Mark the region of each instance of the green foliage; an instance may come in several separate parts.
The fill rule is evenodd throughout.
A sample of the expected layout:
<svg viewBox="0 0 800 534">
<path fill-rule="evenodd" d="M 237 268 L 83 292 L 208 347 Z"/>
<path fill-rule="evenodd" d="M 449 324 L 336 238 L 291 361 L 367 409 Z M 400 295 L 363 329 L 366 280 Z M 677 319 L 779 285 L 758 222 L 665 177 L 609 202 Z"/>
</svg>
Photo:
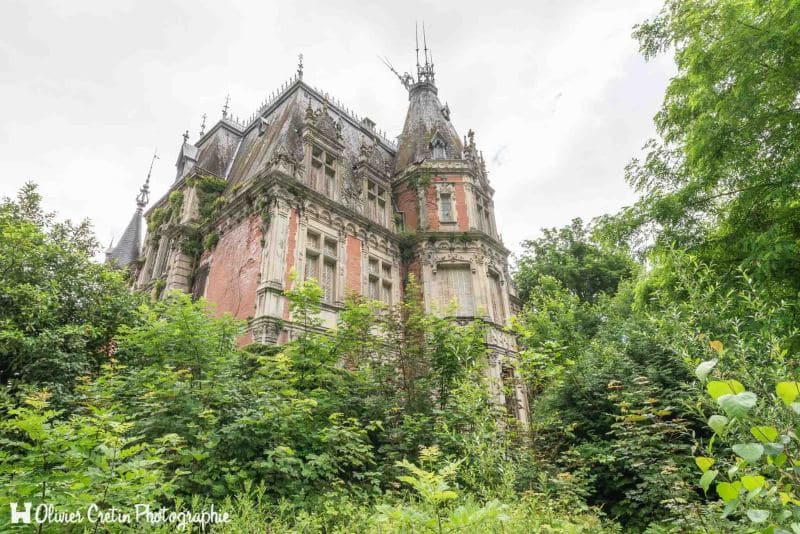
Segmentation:
<svg viewBox="0 0 800 534">
<path fill-rule="evenodd" d="M 221 178 L 209 175 L 194 178 L 189 185 L 195 188 L 198 200 L 198 214 L 202 224 L 211 220 L 215 212 L 221 205 L 219 201 L 227 185 L 227 181 Z"/>
<path fill-rule="evenodd" d="M 120 415 L 116 407 L 106 399 L 86 398 L 77 414 L 65 418 L 63 411 L 49 408 L 50 393 L 41 391 L 22 398 L 20 406 L 9 410 L 8 417 L 0 425 L 0 483 L 5 490 L 1 505 L 6 508 L 9 501 L 44 503 L 67 509 L 94 504 L 101 510 L 128 508 L 139 502 L 149 502 L 172 495 L 173 486 L 163 471 L 165 447 L 152 445 L 129 432 L 134 424 Z"/>
<path fill-rule="evenodd" d="M 172 212 L 178 215 L 181 213 L 182 205 L 183 207 L 184 196 L 183 192 L 179 190 L 175 190 L 170 193 L 168 197 L 168 203 Z"/>
<path fill-rule="evenodd" d="M 412 175 L 408 178 L 408 182 L 409 186 L 415 190 L 425 189 L 431 185 L 433 177 L 433 174 L 427 173 L 417 173 Z"/>
<path fill-rule="evenodd" d="M 157 207 L 151 210 L 147 218 L 147 229 L 148 233 L 151 237 L 155 237 L 158 230 L 165 221 L 169 219 L 169 214 L 164 207 Z"/>
<path fill-rule="evenodd" d="M 209 232 L 203 240 L 203 250 L 211 250 L 215 247 L 219 240 L 219 234 L 215 232 Z"/>
<path fill-rule="evenodd" d="M 707 386 L 717 383 L 733 383 L 738 385 L 731 391 L 720 395 L 708 394 L 714 402 L 707 402 L 707 398 L 700 399 L 701 404 L 709 410 L 722 412 L 710 416 L 708 424 L 713 431 L 711 438 L 701 444 L 706 456 L 696 456 L 695 461 L 702 474 L 698 483 L 707 494 L 714 488 L 716 495 L 726 504 L 721 517 L 736 517 L 742 525 L 760 528 L 794 530 L 800 523 L 800 501 L 796 489 L 800 480 L 794 464 L 798 451 L 797 425 L 796 420 L 800 406 L 795 400 L 800 392 L 800 383 L 785 380 L 774 385 L 774 392 L 758 383 L 758 392 L 746 391 L 737 380 L 709 381 Z M 707 360 L 706 367 L 716 368 L 716 360 Z"/>
<path fill-rule="evenodd" d="M 799 251 L 797 172 L 800 167 L 800 145 L 797 97 L 800 3 L 780 0 L 755 2 L 668 0 L 658 16 L 638 26 L 635 34 L 647 58 L 672 48 L 678 72 L 670 83 L 655 122 L 663 140 L 649 142 L 649 152 L 643 161 L 633 161 L 628 170 L 628 181 L 643 194 L 634 211 L 633 228 L 657 227 L 654 243 L 659 247 L 677 246 L 691 250 L 707 262 L 712 261 L 723 280 L 742 267 L 757 281 L 771 288 L 776 297 L 794 298 L 800 288 L 800 275 L 796 261 Z"/>
<path fill-rule="evenodd" d="M 613 294 L 621 281 L 630 277 L 636 270 L 636 265 L 625 250 L 601 244 L 591 237 L 591 228 L 584 225 L 581 219 L 575 218 L 570 225 L 559 229 L 545 229 L 542 238 L 522 242 L 524 252 L 518 262 L 515 280 L 520 290 L 520 297 L 526 302 L 537 286 L 541 284 L 543 277 L 551 277 L 560 282 L 563 287 L 578 297 L 582 302 L 594 302 L 603 294 Z"/>
<path fill-rule="evenodd" d="M 530 288 L 527 302 L 519 315 L 511 318 L 512 330 L 516 333 L 521 349 L 519 354 L 520 364 L 518 368 L 520 374 L 527 384 L 529 395 L 536 396 L 548 385 L 559 378 L 565 369 L 574 363 L 580 353 L 585 350 L 589 341 L 596 331 L 599 323 L 599 317 L 590 304 L 583 302 L 574 294 L 566 289 L 554 278 L 547 275 L 542 275 L 535 286 Z"/>
<path fill-rule="evenodd" d="M 24 383 L 47 385 L 58 395 L 70 390 L 79 376 L 96 372 L 113 351 L 112 340 L 119 326 L 131 320 L 136 298 L 128 293 L 123 275 L 91 260 L 98 247 L 87 220 L 77 225 L 68 222 L 56 222 L 53 215 L 42 211 L 41 198 L 33 184 L 26 184 L 14 200 L 6 198 L 0 204 L 0 291 L 0 383 L 11 386 Z"/>
</svg>

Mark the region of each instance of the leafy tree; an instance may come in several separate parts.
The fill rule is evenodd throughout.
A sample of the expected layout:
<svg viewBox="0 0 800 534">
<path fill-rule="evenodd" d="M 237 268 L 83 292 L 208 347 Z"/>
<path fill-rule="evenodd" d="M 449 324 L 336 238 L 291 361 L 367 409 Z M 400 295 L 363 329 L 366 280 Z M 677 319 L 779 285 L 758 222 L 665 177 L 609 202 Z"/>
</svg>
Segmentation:
<svg viewBox="0 0 800 534">
<path fill-rule="evenodd" d="M 56 222 L 54 215 L 43 211 L 40 196 L 35 185 L 28 182 L 20 191 L 15 201 L 5 197 L 0 204 L 0 383 L 18 382 L 50 386 L 55 394 L 71 389 L 79 376 L 97 372 L 113 351 L 112 340 L 119 326 L 132 321 L 136 298 L 128 292 L 122 272 L 113 271 L 91 260 L 97 248 L 88 220 L 76 225 L 69 222 Z"/>
<path fill-rule="evenodd" d="M 627 252 L 621 249 L 602 244 L 591 237 L 591 228 L 583 223 L 581 219 L 575 218 L 570 225 L 562 228 L 543 229 L 544 236 L 534 240 L 527 240 L 522 243 L 524 251 L 518 262 L 515 277 L 523 301 L 527 301 L 535 287 L 541 283 L 544 276 L 549 276 L 559 281 L 563 287 L 577 296 L 583 302 L 594 302 L 602 294 L 613 294 L 621 280 L 628 278 L 635 272 L 635 264 Z"/>
<path fill-rule="evenodd" d="M 657 247 L 677 246 L 691 251 L 707 262 L 713 262 L 720 277 L 731 281 L 740 267 L 771 291 L 775 298 L 795 298 L 800 287 L 800 273 L 797 261 L 800 240 L 798 182 L 800 166 L 800 108 L 797 97 L 800 67 L 800 3 L 795 0 L 735 1 L 668 0 L 658 16 L 636 27 L 635 35 L 646 58 L 673 48 L 678 73 L 671 81 L 656 122 L 662 140 L 651 140 L 645 160 L 633 162 L 628 169 L 628 181 L 644 196 L 626 216 L 630 228 L 652 229 Z"/>
</svg>

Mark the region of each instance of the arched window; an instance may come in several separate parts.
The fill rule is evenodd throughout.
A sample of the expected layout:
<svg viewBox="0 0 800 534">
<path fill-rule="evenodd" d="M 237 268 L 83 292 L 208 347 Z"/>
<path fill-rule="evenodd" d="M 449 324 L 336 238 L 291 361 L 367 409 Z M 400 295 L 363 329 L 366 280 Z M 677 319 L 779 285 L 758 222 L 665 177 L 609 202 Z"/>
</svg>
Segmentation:
<svg viewBox="0 0 800 534">
<path fill-rule="evenodd" d="M 433 140 L 431 145 L 432 151 L 432 158 L 437 160 L 441 160 L 446 159 L 446 147 L 444 142 L 441 139 L 437 138 Z"/>
</svg>

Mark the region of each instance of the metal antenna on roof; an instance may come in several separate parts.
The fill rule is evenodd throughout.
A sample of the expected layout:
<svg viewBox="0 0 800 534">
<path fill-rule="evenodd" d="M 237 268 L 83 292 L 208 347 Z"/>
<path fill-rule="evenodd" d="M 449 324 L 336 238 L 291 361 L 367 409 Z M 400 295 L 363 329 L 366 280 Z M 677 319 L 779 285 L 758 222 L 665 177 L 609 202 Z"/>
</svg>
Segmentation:
<svg viewBox="0 0 800 534">
<path fill-rule="evenodd" d="M 408 91 L 414 83 L 414 79 L 410 74 L 406 73 L 401 75 L 391 64 L 387 58 L 378 56 L 389 69 L 397 76 L 401 83 Z"/>
<path fill-rule="evenodd" d="M 416 59 L 417 77 L 419 82 L 420 76 L 419 50 L 418 35 L 418 23 L 419 22 L 415 21 L 415 43 L 416 47 L 415 49 L 416 55 Z"/>
<path fill-rule="evenodd" d="M 423 33 L 424 51 L 425 63 L 426 69 L 429 65 L 428 58 L 428 51 L 426 39 L 426 35 L 425 24 L 423 20 Z"/>
</svg>

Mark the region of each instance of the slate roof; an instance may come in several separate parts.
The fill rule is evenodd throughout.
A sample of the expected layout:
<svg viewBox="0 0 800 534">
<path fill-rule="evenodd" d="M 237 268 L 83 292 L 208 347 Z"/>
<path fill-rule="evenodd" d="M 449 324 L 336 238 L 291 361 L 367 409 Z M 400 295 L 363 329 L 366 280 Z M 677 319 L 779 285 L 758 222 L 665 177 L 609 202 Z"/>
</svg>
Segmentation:
<svg viewBox="0 0 800 534">
<path fill-rule="evenodd" d="M 120 239 L 115 246 L 106 251 L 106 262 L 112 262 L 118 267 L 123 268 L 127 266 L 138 259 L 141 251 L 142 228 L 143 222 L 142 209 L 137 207 L 133 217 L 127 226 Z"/>
<path fill-rule="evenodd" d="M 463 145 L 449 118 L 449 108 L 442 105 L 438 98 L 438 92 L 433 83 L 424 81 L 412 85 L 409 89 L 409 105 L 402 134 L 399 138 L 399 146 L 395 162 L 395 172 L 401 171 L 410 165 L 431 157 L 431 143 L 437 135 L 444 143 L 447 159 L 460 159 L 463 149 Z"/>
</svg>

